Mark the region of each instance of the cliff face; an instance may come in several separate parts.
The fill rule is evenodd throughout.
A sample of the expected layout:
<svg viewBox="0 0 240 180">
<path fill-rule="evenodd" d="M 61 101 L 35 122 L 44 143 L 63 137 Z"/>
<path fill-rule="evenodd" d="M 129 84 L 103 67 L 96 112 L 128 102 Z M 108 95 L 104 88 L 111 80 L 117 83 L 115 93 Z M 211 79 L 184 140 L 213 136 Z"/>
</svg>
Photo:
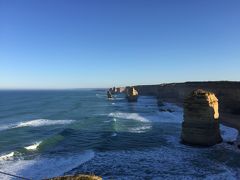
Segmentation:
<svg viewBox="0 0 240 180">
<path fill-rule="evenodd" d="M 223 113 L 228 113 L 233 114 L 240 115 L 240 82 L 230 82 L 220 81 L 218 82 L 194 82 L 178 83 L 166 84 L 154 85 L 150 85 L 136 86 L 136 88 L 139 93 L 139 95 L 151 95 L 156 96 L 159 100 L 164 101 L 175 103 L 182 105 L 184 101 L 184 98 L 188 95 L 193 91 L 197 89 L 202 89 L 213 92 L 218 98 L 219 100 L 219 110 L 220 114 Z"/>
</svg>

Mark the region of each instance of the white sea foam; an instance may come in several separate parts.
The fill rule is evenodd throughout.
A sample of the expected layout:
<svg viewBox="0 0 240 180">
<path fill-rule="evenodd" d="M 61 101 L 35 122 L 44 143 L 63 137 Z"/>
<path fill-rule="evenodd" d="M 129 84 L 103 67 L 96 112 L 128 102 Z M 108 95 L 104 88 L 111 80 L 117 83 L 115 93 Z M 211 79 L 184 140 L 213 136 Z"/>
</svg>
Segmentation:
<svg viewBox="0 0 240 180">
<path fill-rule="evenodd" d="M 28 126 L 33 127 L 45 126 L 56 125 L 60 125 L 71 124 L 71 123 L 75 121 L 73 120 L 57 120 L 41 119 L 38 119 L 29 121 L 21 122 L 15 126 L 15 128 L 26 127 Z"/>
<path fill-rule="evenodd" d="M 134 133 L 143 133 L 151 129 L 153 127 L 151 125 L 148 125 L 144 126 L 137 127 L 131 128 L 129 128 L 129 132 Z"/>
<path fill-rule="evenodd" d="M 74 173 L 78 173 L 83 171 L 88 172 L 88 171 L 99 172 L 104 168 L 104 179 L 139 179 L 139 177 L 149 179 L 205 179 L 205 178 L 214 180 L 217 179 L 238 179 L 237 167 L 234 169 L 226 165 L 229 161 L 230 163 L 235 154 L 231 155 L 231 152 L 226 152 L 226 155 L 229 159 L 221 157 L 221 159 L 225 159 L 225 161 L 216 161 L 216 155 L 210 156 L 215 153 L 215 150 L 221 154 L 223 151 L 215 146 L 211 148 L 197 148 L 183 145 L 179 141 L 179 137 L 176 137 L 170 146 L 161 146 L 161 148 L 155 148 L 143 150 L 137 150 L 137 149 L 129 151 L 124 150 L 103 152 L 98 153 L 92 162 L 88 164 L 88 163 L 77 169 Z M 206 158 L 206 155 L 208 155 L 211 158 Z"/>
<path fill-rule="evenodd" d="M 113 112 L 108 115 L 110 117 L 118 118 L 122 119 L 126 119 L 135 120 L 143 122 L 153 122 L 172 123 L 182 123 L 183 119 L 183 109 L 180 107 L 170 103 L 165 103 L 165 108 L 170 109 L 174 112 L 163 111 L 163 112 L 158 111 L 158 109 L 157 109 L 149 114 L 150 113 L 136 113 L 118 112 Z"/>
<path fill-rule="evenodd" d="M 70 124 L 76 120 L 57 120 L 41 119 L 35 119 L 37 120 L 33 120 L 21 122 L 14 124 L 12 124 L 4 125 L 0 127 L 0 131 L 11 129 L 25 127 L 38 127 L 43 126 L 60 125 L 65 125 Z"/>
<path fill-rule="evenodd" d="M 29 146 L 23 147 L 26 149 L 32 151 L 37 150 L 37 149 L 42 142 L 42 141 L 38 142 L 37 142 Z"/>
<path fill-rule="evenodd" d="M 0 160 L 11 160 L 13 157 L 15 153 L 13 152 L 11 152 L 11 153 L 3 155 L 0 156 Z"/>
<path fill-rule="evenodd" d="M 225 126 L 221 124 L 220 126 L 221 134 L 222 137 L 224 141 L 236 141 L 238 136 L 238 131 L 237 129 L 226 126 Z"/>
<path fill-rule="evenodd" d="M 110 117 L 123 119 L 127 119 L 139 121 L 144 122 L 149 122 L 149 120 L 142 116 L 137 113 L 131 113 L 117 112 L 113 112 L 115 113 L 110 113 L 109 116 Z"/>
<path fill-rule="evenodd" d="M 117 133 L 114 133 L 110 136 L 114 137 L 117 136 Z"/>
<path fill-rule="evenodd" d="M 20 160 L 4 161 L 0 162 L 0 169 L 1 171 L 32 179 L 37 179 L 35 180 L 49 178 L 57 176 L 63 175 L 63 173 L 67 172 L 87 161 L 88 161 L 94 157 L 94 152 L 92 151 L 86 151 L 80 154 L 72 154 L 61 156 L 49 158 L 44 157 L 40 157 L 32 160 Z M 0 174 L 0 179 L 3 180 L 10 180 L 11 178 L 12 177 L 1 175 Z"/>
</svg>

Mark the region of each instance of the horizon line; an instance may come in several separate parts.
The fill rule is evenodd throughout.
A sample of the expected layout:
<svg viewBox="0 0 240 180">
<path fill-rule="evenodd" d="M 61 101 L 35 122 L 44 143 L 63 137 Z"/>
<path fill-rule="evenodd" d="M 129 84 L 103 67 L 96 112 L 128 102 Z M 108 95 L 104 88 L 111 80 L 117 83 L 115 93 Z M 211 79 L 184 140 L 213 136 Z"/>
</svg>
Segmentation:
<svg viewBox="0 0 240 180">
<path fill-rule="evenodd" d="M 48 90 L 77 90 L 98 89 L 108 89 L 114 87 L 119 87 L 136 86 L 155 85 L 172 84 L 190 83 L 210 83 L 219 82 L 217 83 L 223 82 L 236 83 L 240 83 L 240 81 L 224 80 L 218 80 L 216 81 L 193 81 L 177 82 L 162 83 L 146 84 L 130 85 L 123 86 L 119 86 L 103 87 L 81 87 L 73 88 L 69 87 L 65 88 L 0 88 L 0 91 L 17 90 Z"/>
</svg>

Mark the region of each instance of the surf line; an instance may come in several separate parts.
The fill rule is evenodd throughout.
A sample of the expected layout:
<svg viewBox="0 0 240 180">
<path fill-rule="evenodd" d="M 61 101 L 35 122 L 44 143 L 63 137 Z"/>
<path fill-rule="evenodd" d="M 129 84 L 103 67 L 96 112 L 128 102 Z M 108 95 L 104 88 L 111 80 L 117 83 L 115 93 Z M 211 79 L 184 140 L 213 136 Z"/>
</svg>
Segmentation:
<svg viewBox="0 0 240 180">
<path fill-rule="evenodd" d="M 25 180 L 31 180 L 31 179 L 19 176 L 8 173 L 0 171 L 0 173 L 5 175 L 13 177 L 18 178 Z"/>
</svg>

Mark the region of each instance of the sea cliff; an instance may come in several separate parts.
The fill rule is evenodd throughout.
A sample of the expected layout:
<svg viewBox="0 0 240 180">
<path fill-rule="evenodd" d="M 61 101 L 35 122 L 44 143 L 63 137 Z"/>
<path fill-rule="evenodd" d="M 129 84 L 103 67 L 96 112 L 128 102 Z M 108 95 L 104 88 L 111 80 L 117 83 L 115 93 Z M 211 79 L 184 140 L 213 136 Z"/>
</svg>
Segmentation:
<svg viewBox="0 0 240 180">
<path fill-rule="evenodd" d="M 197 89 L 203 89 L 212 92 L 216 95 L 219 100 L 219 106 L 220 118 L 223 123 L 227 123 L 230 126 L 237 127 L 240 131 L 240 82 L 226 81 L 213 81 L 209 82 L 196 82 L 174 83 L 165 84 L 151 85 L 140 85 L 134 86 L 138 92 L 140 96 L 143 95 L 147 95 L 156 96 L 161 103 L 161 101 L 175 103 L 182 106 L 184 101 L 184 98 L 188 95 L 193 91 Z M 121 88 L 121 92 L 124 92 L 123 88 Z"/>
</svg>

